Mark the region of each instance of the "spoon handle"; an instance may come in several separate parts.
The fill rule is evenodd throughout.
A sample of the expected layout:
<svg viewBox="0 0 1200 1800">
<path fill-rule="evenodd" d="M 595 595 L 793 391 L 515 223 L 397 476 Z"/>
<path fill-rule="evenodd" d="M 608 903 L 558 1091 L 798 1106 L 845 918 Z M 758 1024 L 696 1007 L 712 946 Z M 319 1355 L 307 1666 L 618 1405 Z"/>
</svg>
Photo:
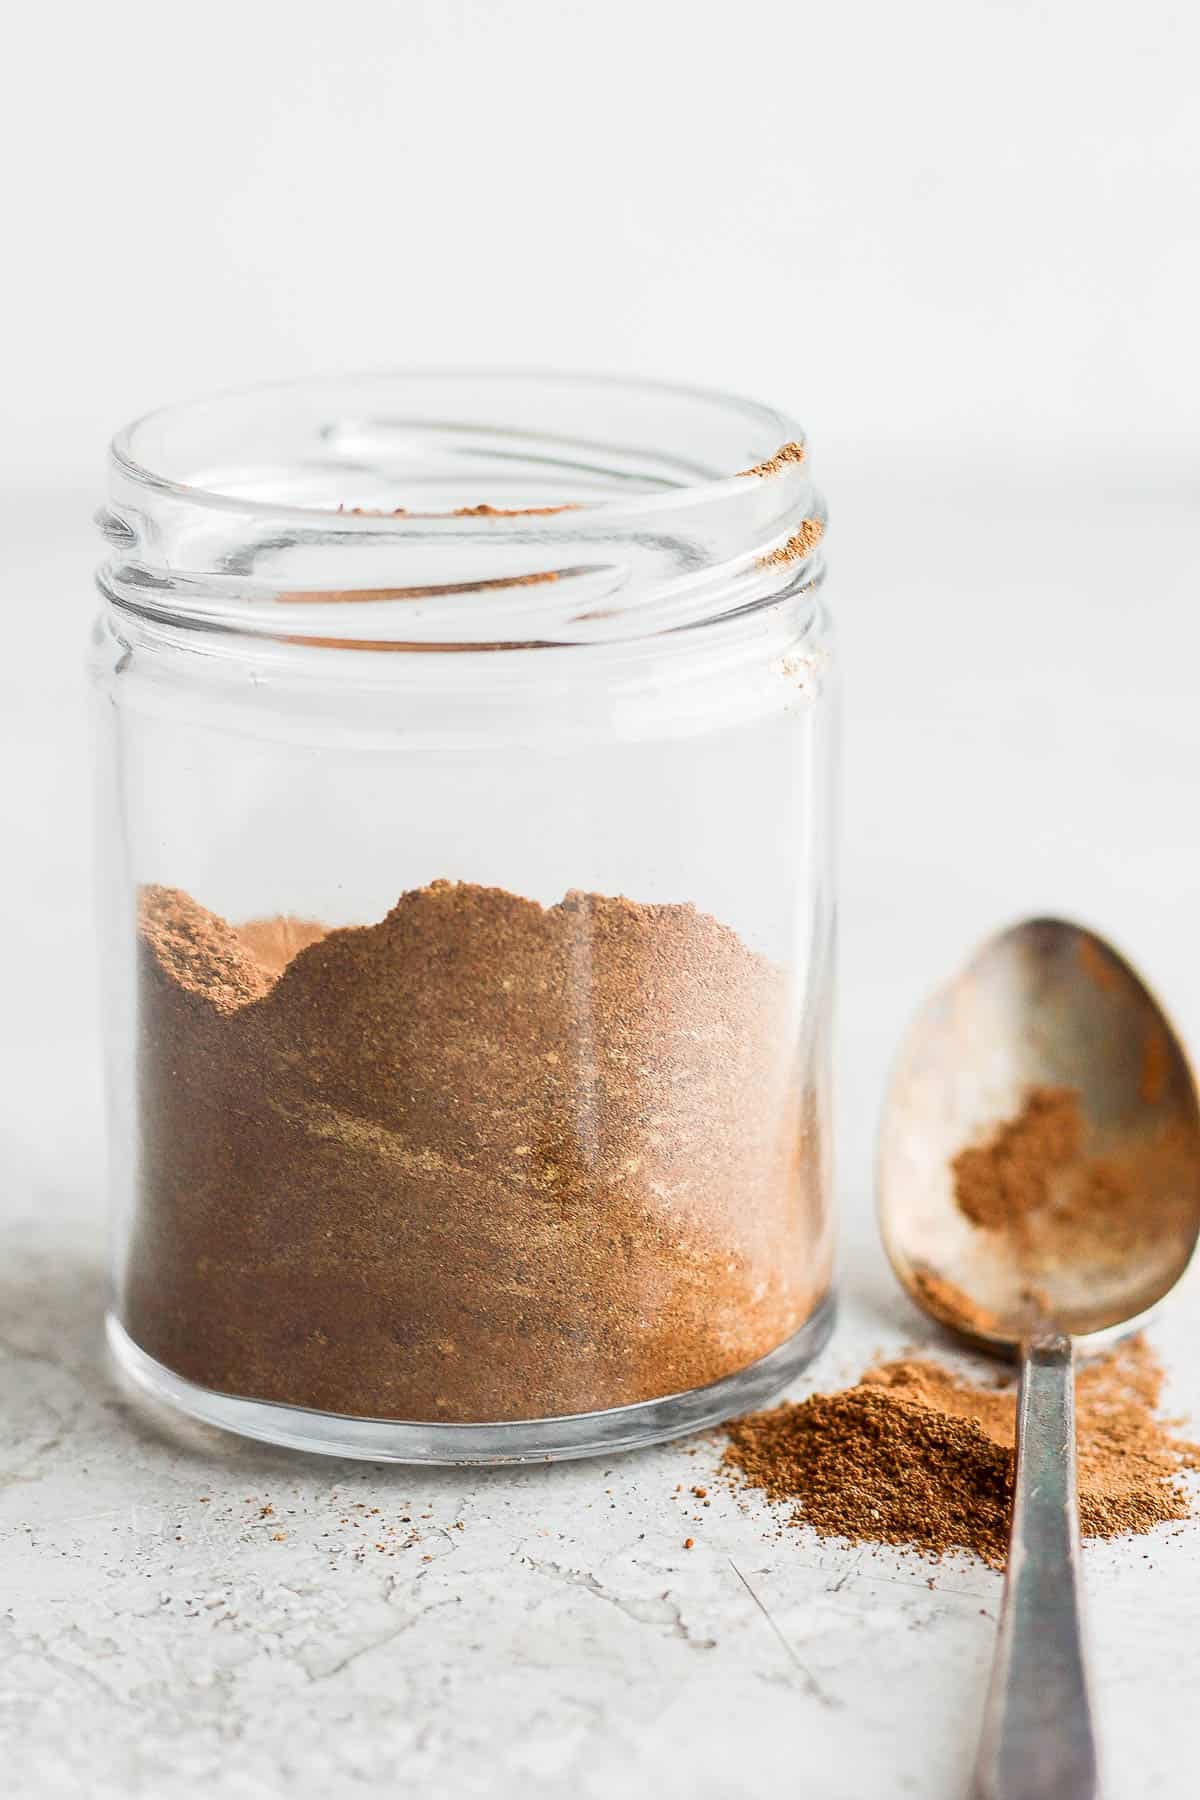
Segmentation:
<svg viewBox="0 0 1200 1800">
<path fill-rule="evenodd" d="M 1096 1800 L 1098 1786 L 1094 1732 L 1082 1642 L 1079 1603 L 1080 1576 L 1074 1413 L 1074 1371 L 1071 1339 L 1047 1332 L 1024 1345 L 1018 1405 L 1015 1487 L 1009 1557 L 997 1643 L 971 1800 Z"/>
</svg>

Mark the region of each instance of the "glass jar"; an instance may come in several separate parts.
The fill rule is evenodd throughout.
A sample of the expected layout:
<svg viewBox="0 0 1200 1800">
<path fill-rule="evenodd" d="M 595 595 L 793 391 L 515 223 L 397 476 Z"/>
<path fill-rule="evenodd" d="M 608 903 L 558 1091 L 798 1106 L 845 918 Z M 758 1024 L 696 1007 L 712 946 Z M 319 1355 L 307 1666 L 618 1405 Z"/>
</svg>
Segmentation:
<svg viewBox="0 0 1200 1800">
<path fill-rule="evenodd" d="M 579 1455 L 656 1441 L 760 1404 L 802 1368 L 830 1331 L 829 1025 L 832 970 L 832 682 L 820 547 L 824 516 L 796 427 L 771 410 L 712 393 L 606 379 L 460 374 L 374 376 L 267 387 L 148 416 L 114 441 L 95 637 L 102 913 L 115 1225 L 114 1355 L 129 1377 L 187 1413 L 256 1438 L 371 1459 L 468 1462 Z"/>
</svg>

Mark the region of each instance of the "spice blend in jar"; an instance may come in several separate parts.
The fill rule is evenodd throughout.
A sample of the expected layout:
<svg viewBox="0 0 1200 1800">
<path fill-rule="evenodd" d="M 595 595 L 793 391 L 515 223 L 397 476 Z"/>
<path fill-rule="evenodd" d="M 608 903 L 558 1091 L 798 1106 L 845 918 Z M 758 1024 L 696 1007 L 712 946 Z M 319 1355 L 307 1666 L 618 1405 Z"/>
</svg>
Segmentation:
<svg viewBox="0 0 1200 1800">
<path fill-rule="evenodd" d="M 332 931 L 286 919 L 234 928 L 181 892 L 151 886 L 140 895 L 140 1202 L 124 1296 L 129 1330 L 140 1346 L 176 1373 L 219 1391 L 358 1415 L 455 1422 L 565 1414 L 618 1406 L 709 1384 L 773 1351 L 807 1319 L 826 1281 L 814 1117 L 786 1052 L 788 989 L 779 972 L 720 924 L 689 906 L 648 906 L 576 892 L 549 909 L 495 888 L 441 882 L 404 894 L 380 925 Z"/>
</svg>

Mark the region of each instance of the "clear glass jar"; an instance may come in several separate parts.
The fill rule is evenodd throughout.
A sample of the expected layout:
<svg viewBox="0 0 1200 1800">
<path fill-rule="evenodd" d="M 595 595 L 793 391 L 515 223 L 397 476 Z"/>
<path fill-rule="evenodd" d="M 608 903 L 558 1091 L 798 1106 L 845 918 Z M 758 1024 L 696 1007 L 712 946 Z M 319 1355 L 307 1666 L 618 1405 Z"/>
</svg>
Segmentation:
<svg viewBox="0 0 1200 1800">
<path fill-rule="evenodd" d="M 114 442 L 95 641 L 103 937 L 115 1222 L 114 1352 L 134 1381 L 189 1413 L 256 1438 L 373 1459 L 460 1462 L 578 1455 L 660 1440 L 764 1402 L 815 1353 L 830 1329 L 829 1030 L 832 969 L 832 678 L 820 548 L 824 516 L 796 427 L 771 410 L 712 393 L 600 379 L 464 374 L 375 376 L 268 387 L 149 416 Z"/>
</svg>

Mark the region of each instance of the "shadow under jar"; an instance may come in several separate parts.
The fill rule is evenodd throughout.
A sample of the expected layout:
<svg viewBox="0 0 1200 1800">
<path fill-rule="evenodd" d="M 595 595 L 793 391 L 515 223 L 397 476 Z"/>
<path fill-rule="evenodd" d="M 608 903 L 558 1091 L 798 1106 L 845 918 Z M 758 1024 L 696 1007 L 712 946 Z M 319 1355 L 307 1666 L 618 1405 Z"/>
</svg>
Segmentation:
<svg viewBox="0 0 1200 1800">
<path fill-rule="evenodd" d="M 375 1459 L 473 1463 L 577 1455 L 658 1441 L 763 1402 L 818 1350 L 831 1325 L 828 1076 L 832 932 L 832 680 L 820 545 L 824 517 L 797 429 L 771 410 L 712 393 L 599 379 L 465 374 L 358 377 L 263 388 L 149 416 L 114 442 L 94 652 L 116 1280 L 109 1338 L 129 1377 L 189 1414 L 260 1439 Z"/>
</svg>

